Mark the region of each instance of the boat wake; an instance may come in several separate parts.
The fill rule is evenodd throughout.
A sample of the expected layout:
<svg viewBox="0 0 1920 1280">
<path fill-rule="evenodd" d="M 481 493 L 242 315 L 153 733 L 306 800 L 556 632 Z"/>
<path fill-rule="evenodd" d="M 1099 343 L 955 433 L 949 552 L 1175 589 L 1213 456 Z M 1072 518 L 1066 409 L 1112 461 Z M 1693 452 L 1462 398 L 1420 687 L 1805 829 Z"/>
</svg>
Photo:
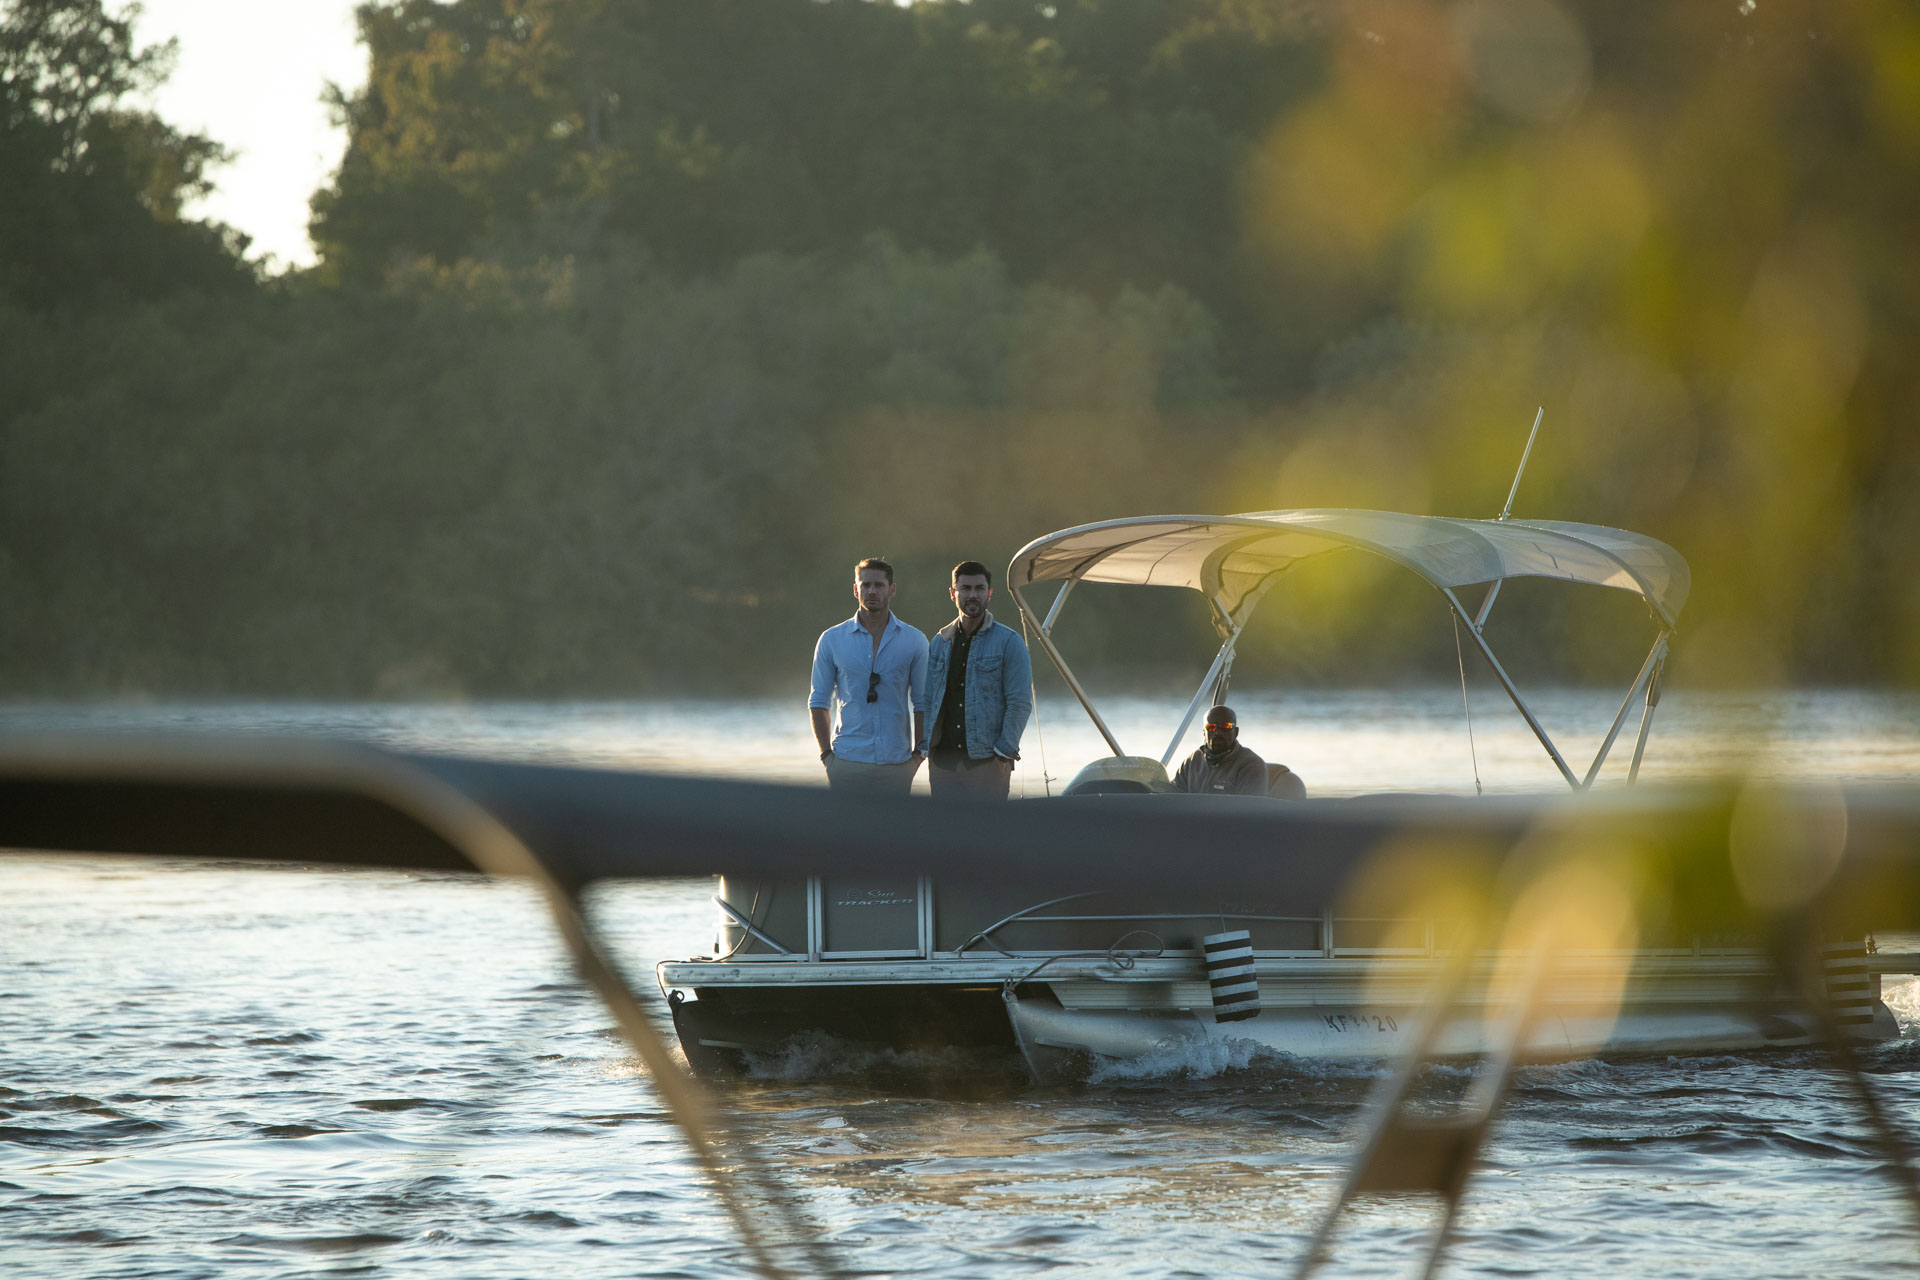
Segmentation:
<svg viewBox="0 0 1920 1280">
<path fill-rule="evenodd" d="M 1092 1055 L 1093 1065 L 1086 1081 L 1090 1084 L 1112 1084 L 1165 1081 L 1174 1079 L 1203 1080 L 1238 1074 L 1366 1081 L 1377 1079 L 1392 1066 L 1388 1059 L 1308 1059 L 1248 1039 L 1232 1038 L 1219 1040 L 1194 1038 L 1172 1041 L 1138 1057 L 1114 1058 Z"/>
<path fill-rule="evenodd" d="M 1292 1065 L 1293 1057 L 1249 1040 L 1239 1039 L 1216 1040 L 1196 1039 L 1174 1041 L 1139 1057 L 1111 1058 L 1095 1055 L 1088 1082 L 1098 1084 L 1140 1081 L 1156 1081 L 1174 1078 L 1209 1079 L 1225 1073 L 1246 1071 L 1257 1066 L 1270 1067 Z"/>
<path fill-rule="evenodd" d="M 1902 1040 L 1910 1040 L 1920 1033 L 1920 979 L 1910 977 L 1904 978 L 1887 975 L 1882 978 L 1882 999 L 1899 1024 Z"/>
</svg>

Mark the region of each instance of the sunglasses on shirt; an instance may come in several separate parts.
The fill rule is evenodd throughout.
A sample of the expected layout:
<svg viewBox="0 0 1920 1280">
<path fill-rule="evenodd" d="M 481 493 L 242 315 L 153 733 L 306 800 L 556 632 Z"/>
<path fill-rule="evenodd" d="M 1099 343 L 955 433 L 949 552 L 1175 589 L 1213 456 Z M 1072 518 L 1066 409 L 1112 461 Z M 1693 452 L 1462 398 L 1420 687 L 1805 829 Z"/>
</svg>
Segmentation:
<svg viewBox="0 0 1920 1280">
<path fill-rule="evenodd" d="M 876 671 L 870 673 L 869 686 L 866 697 L 866 703 L 876 703 L 878 699 L 878 692 L 881 675 Z"/>
</svg>

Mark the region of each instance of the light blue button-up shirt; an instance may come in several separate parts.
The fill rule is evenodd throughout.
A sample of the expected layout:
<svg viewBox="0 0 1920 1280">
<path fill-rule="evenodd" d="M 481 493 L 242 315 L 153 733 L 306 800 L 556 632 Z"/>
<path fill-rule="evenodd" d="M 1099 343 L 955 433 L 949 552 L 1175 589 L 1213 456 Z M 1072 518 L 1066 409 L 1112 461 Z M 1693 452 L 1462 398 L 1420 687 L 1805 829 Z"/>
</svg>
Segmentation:
<svg viewBox="0 0 1920 1280">
<path fill-rule="evenodd" d="M 895 764 L 907 760 L 914 750 L 911 713 L 928 711 L 925 686 L 929 642 L 922 632 L 891 615 L 876 653 L 869 633 L 856 616 L 823 632 L 815 648 L 809 707 L 833 710 L 836 728 L 831 751 L 841 759 L 872 764 Z M 866 697 L 876 671 L 879 675 L 876 701 L 869 703 Z"/>
</svg>

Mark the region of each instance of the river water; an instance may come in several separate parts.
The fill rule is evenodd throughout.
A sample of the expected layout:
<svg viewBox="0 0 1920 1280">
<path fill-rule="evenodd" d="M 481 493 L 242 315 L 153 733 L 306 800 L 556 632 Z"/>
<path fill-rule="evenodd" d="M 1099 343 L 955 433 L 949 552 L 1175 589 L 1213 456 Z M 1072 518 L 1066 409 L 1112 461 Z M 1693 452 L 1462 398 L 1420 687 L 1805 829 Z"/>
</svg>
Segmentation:
<svg viewBox="0 0 1920 1280">
<path fill-rule="evenodd" d="M 0 1272 L 9 1277 L 734 1277 L 747 1271 L 743 1253 L 606 1014 L 575 980 L 535 898 L 520 886 L 464 877 L 20 855 L 0 856 Z M 1263 1058 L 1112 1065 L 1075 1091 L 1032 1089 L 1005 1058 L 907 1057 L 823 1043 L 798 1045 L 722 1092 L 799 1224 L 852 1274 L 1008 1278 L 1034 1274 L 1243 1277 L 1287 1275 L 1338 1181 L 1381 1067 Z M 1450 1274 L 1864 1277 L 1920 1273 L 1920 1234 L 1817 1052 L 1564 1063 L 1525 1071 L 1467 1200 Z M 402 747 L 803 782 L 818 781 L 804 715 L 784 701 L 572 705 L 7 707 L 0 731 L 133 727 L 353 736 Z M 1471 747 L 1456 690 L 1235 696 L 1248 742 L 1330 794 L 1400 789 L 1464 791 L 1548 789 L 1557 775 L 1517 717 L 1476 695 Z M 1841 780 L 1920 777 L 1920 698 L 1829 692 L 1745 697 L 1668 694 L 1642 772 L 1651 781 L 1728 772 Z M 623 886 L 603 906 L 634 966 L 706 950 L 713 922 L 706 881 Z M 1432 1204 L 1407 1197 L 1369 1202 L 1346 1218 L 1328 1275 L 1409 1275 L 1436 1215 Z M 1920 992 L 1890 980 L 1887 995 L 1909 1036 L 1868 1054 L 1875 1085 L 1906 1130 L 1920 1135 Z M 1037 797 L 1098 752 L 1098 739 L 1072 707 L 1046 700 L 1014 790 Z M 1618 704 L 1604 695 L 1560 693 L 1537 707 L 1572 759 L 1591 751 Z M 1127 749 L 1159 754 L 1182 706 L 1145 698 L 1115 703 L 1111 724 Z M 1422 1087 L 1438 1105 L 1461 1090 L 1464 1069 L 1433 1067 Z"/>
</svg>

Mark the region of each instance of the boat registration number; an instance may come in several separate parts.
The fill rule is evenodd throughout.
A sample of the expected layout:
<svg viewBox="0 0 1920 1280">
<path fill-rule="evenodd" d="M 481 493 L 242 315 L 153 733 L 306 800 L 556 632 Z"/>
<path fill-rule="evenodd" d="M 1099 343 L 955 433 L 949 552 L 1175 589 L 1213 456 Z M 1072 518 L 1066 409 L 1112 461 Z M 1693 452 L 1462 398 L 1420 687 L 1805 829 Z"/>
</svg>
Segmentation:
<svg viewBox="0 0 1920 1280">
<path fill-rule="evenodd" d="M 1329 1030 L 1340 1033 L 1360 1031 L 1388 1032 L 1397 1031 L 1397 1021 L 1392 1015 L 1366 1015 L 1328 1014 L 1323 1016 L 1323 1023 Z"/>
</svg>

